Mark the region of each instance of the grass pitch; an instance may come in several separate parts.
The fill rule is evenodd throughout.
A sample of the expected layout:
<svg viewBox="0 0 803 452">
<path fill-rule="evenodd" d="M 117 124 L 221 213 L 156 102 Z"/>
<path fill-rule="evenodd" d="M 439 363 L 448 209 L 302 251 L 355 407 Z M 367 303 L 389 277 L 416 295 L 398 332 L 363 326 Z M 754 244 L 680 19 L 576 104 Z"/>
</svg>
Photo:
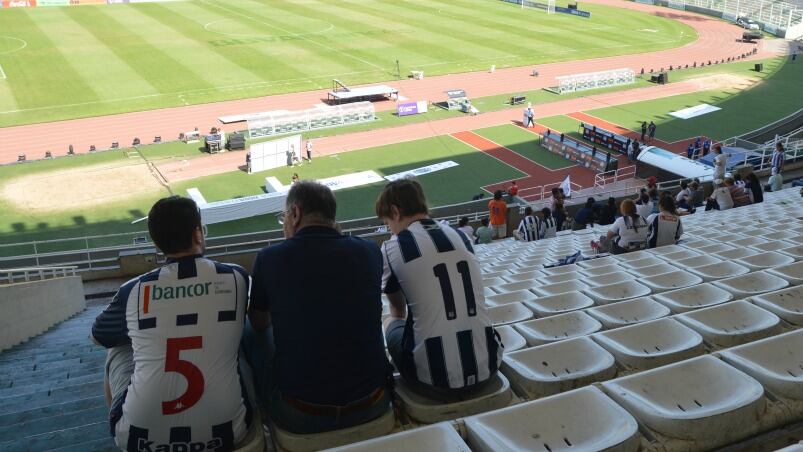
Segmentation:
<svg viewBox="0 0 803 452">
<path fill-rule="evenodd" d="M 196 0 L 181 2 L 42 8 L 0 8 L 0 66 L 5 77 L 0 76 L 0 126 L 119 113 L 329 87 L 334 77 L 348 84 L 396 79 L 398 63 L 402 77 L 416 68 L 430 75 L 503 67 L 660 50 L 685 44 L 696 38 L 695 31 L 679 22 L 633 11 L 583 4 L 593 14 L 591 19 L 527 9 L 496 0 L 230 0 L 224 1 Z"/>
</svg>

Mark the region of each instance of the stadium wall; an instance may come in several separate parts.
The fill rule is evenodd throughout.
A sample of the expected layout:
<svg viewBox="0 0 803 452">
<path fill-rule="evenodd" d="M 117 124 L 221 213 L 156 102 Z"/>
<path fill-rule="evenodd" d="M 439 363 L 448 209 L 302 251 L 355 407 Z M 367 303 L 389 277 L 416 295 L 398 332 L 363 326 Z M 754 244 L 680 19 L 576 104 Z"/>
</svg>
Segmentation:
<svg viewBox="0 0 803 452">
<path fill-rule="evenodd" d="M 65 277 L 0 286 L 0 351 L 7 349 L 45 331 L 54 325 L 65 320 L 86 308 L 82 280 L 80 276 Z"/>
</svg>

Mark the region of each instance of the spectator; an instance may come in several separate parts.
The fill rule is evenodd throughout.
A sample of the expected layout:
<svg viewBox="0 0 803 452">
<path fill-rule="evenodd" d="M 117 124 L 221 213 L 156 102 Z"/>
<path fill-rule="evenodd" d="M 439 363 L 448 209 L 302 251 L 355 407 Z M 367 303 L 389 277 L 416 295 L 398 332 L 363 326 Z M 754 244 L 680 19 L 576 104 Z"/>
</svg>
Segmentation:
<svg viewBox="0 0 803 452">
<path fill-rule="evenodd" d="M 746 178 L 747 179 L 746 188 L 750 197 L 751 203 L 759 203 L 763 202 L 763 191 L 760 182 L 758 178 L 755 174 L 751 172 Z"/>
<path fill-rule="evenodd" d="M 508 202 L 513 202 L 518 193 L 519 188 L 518 190 L 517 182 L 513 180 L 511 185 L 508 189 Z"/>
<path fill-rule="evenodd" d="M 556 230 L 559 231 L 563 230 L 563 226 L 566 218 L 566 211 L 564 205 L 565 199 L 560 189 L 558 188 L 553 188 L 551 192 L 552 192 L 551 208 L 552 216 L 554 218 L 556 226 Z"/>
<path fill-rule="evenodd" d="M 505 238 L 507 234 L 506 228 L 507 206 L 506 202 L 502 198 L 503 194 L 501 190 L 497 190 L 494 194 L 494 198 L 489 202 L 488 206 L 490 214 L 490 223 L 494 238 Z"/>
<path fill-rule="evenodd" d="M 652 120 L 648 127 L 649 142 L 652 143 L 652 142 L 655 137 L 657 127 Z"/>
<path fill-rule="evenodd" d="M 693 213 L 695 209 L 693 205 L 692 195 L 690 190 L 689 185 L 686 181 L 681 181 L 681 189 L 676 196 L 675 199 L 677 207 L 679 207 L 685 210 Z"/>
<path fill-rule="evenodd" d="M 493 380 L 502 359 L 503 347 L 486 312 L 481 270 L 470 243 L 454 230 L 441 228 L 429 218 L 425 197 L 421 187 L 415 180 L 403 179 L 388 184 L 380 194 L 376 203 L 376 215 L 387 223 L 394 235 L 381 246 L 384 263 L 383 287 L 390 304 L 390 316 L 385 323 L 387 348 L 404 381 L 413 390 L 423 395 L 443 399 L 460 399 L 482 389 Z"/>
<path fill-rule="evenodd" d="M 686 149 L 687 157 L 687 158 L 692 159 L 694 158 L 695 150 L 695 144 L 694 142 L 690 142 Z"/>
<path fill-rule="evenodd" d="M 575 216 L 574 221 L 573 230 L 580 230 L 585 229 L 589 224 L 592 228 L 594 226 L 595 212 L 594 213 L 595 200 L 593 197 L 589 197 L 586 202 L 585 206 L 580 209 Z"/>
<path fill-rule="evenodd" d="M 729 189 L 725 187 L 722 180 L 717 179 L 714 182 L 715 187 L 711 195 L 708 199 L 714 202 L 719 210 L 726 210 L 732 208 L 734 204 Z M 709 210 L 708 206 L 705 210 Z"/>
<path fill-rule="evenodd" d="M 730 193 L 734 208 L 735 207 L 739 207 L 751 204 L 750 203 L 749 195 L 747 193 L 744 189 L 735 184 L 734 179 L 730 177 L 727 177 L 724 182 Z"/>
<path fill-rule="evenodd" d="M 294 185 L 300 182 L 300 178 L 298 174 L 294 172 L 291 178 L 291 185 Z"/>
<path fill-rule="evenodd" d="M 637 212 L 635 203 L 629 199 L 624 199 L 620 205 L 621 217 L 617 218 L 611 227 L 607 234 L 607 238 L 612 241 L 611 246 L 611 252 L 614 254 L 620 254 L 645 248 L 648 230 L 647 224 L 644 218 L 640 216 Z"/>
<path fill-rule="evenodd" d="M 641 141 L 644 142 L 645 142 L 648 126 L 646 122 L 647 121 L 643 121 L 641 127 Z"/>
<path fill-rule="evenodd" d="M 774 151 L 772 155 L 771 165 L 772 169 L 776 170 L 777 174 L 781 174 L 784 167 L 785 161 L 785 150 L 783 145 L 781 142 L 777 142 Z"/>
<path fill-rule="evenodd" d="M 599 218 L 599 225 L 610 225 L 615 221 L 617 210 L 615 199 L 613 197 L 609 197 L 607 203 L 601 210 Z"/>
<path fill-rule="evenodd" d="M 489 226 L 489 219 L 484 217 L 481 221 L 481 226 L 476 230 L 475 235 L 476 239 L 475 243 L 480 244 L 487 244 L 492 242 L 493 236 L 492 230 Z"/>
<path fill-rule="evenodd" d="M 727 156 L 722 153 L 722 148 L 720 144 L 716 144 L 713 149 L 714 155 L 713 161 L 714 167 L 714 174 L 713 176 L 714 180 L 720 180 L 724 179 L 726 171 L 727 161 Z"/>
<path fill-rule="evenodd" d="M 680 238 L 683 232 L 681 221 L 676 211 L 674 201 L 671 196 L 661 197 L 659 204 L 660 212 L 657 214 L 652 214 L 647 220 L 649 230 L 648 235 L 648 247 L 652 248 L 675 244 Z"/>
<path fill-rule="evenodd" d="M 696 208 L 702 206 L 705 200 L 704 195 L 701 189 L 699 180 L 695 179 L 689 184 L 689 190 L 692 202 L 692 206 Z"/>
<path fill-rule="evenodd" d="M 768 185 L 765 187 L 765 191 L 772 192 L 776 192 L 782 190 L 783 182 L 784 184 L 783 177 L 777 169 L 773 167 L 771 170 L 771 175 L 768 181 Z"/>
<path fill-rule="evenodd" d="M 474 229 L 468 224 L 470 220 L 466 217 L 461 217 L 459 220 L 457 229 L 462 232 L 470 239 L 474 237 Z"/>
<path fill-rule="evenodd" d="M 653 210 L 653 206 L 654 204 L 650 197 L 648 193 L 642 192 L 638 200 L 635 204 L 636 211 L 641 217 L 645 219 L 654 213 Z"/>
<path fill-rule="evenodd" d="M 746 184 L 742 179 L 741 175 L 735 172 L 732 176 L 733 181 L 734 185 L 742 189 L 744 189 Z"/>
<path fill-rule="evenodd" d="M 540 230 L 539 235 L 541 239 L 550 238 L 556 237 L 557 228 L 557 224 L 549 208 L 546 207 L 541 210 L 543 218 L 540 224 L 541 229 Z"/>
<path fill-rule="evenodd" d="M 368 241 L 339 233 L 335 219 L 336 202 L 330 188 L 311 181 L 301 181 L 288 191 L 285 211 L 280 215 L 286 239 L 283 243 L 262 249 L 257 255 L 254 265 L 249 317 L 257 332 L 272 326 L 276 354 L 271 365 L 273 379 L 264 402 L 272 420 L 282 429 L 299 434 L 309 434 L 335 430 L 365 423 L 386 413 L 390 407 L 391 393 L 387 387 L 390 371 L 382 340 L 381 313 L 382 254 L 376 245 Z M 266 357 L 256 349 L 250 355 L 256 369 L 264 369 L 264 365 L 255 364 Z"/>
<path fill-rule="evenodd" d="M 707 138 L 706 138 L 703 143 L 702 152 L 702 156 L 706 156 L 710 151 L 711 145 L 711 140 Z"/>
<path fill-rule="evenodd" d="M 155 449 L 170 449 L 174 429 L 185 430 L 184 442 L 206 444 L 217 440 L 221 450 L 231 450 L 246 436 L 251 420 L 251 406 L 238 371 L 238 349 L 243 330 L 248 294 L 249 277 L 238 265 L 222 264 L 205 258 L 205 231 L 197 205 L 192 200 L 175 196 L 156 201 L 148 215 L 148 229 L 154 244 L 167 258 L 165 265 L 123 284 L 111 302 L 95 320 L 91 334 L 94 341 L 108 349 L 104 387 L 110 408 L 109 419 L 117 447 L 127 450 L 133 445 L 145 440 Z"/>
<path fill-rule="evenodd" d="M 516 232 L 516 239 L 524 241 L 534 241 L 538 240 L 540 228 L 540 220 L 533 215 L 533 211 L 531 207 L 527 206 L 524 212 L 524 216 L 520 222 Z"/>
</svg>

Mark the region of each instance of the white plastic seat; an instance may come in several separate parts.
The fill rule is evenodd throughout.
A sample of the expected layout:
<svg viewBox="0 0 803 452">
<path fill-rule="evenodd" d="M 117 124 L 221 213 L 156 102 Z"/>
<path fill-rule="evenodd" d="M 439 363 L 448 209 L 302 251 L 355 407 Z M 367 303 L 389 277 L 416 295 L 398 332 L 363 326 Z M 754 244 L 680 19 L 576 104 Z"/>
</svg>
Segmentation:
<svg viewBox="0 0 803 452">
<path fill-rule="evenodd" d="M 635 269 L 629 269 L 628 272 L 640 278 L 660 275 L 662 274 L 674 272 L 679 270 L 678 268 L 672 265 L 662 262 L 661 263 L 654 265 L 639 268 Z"/>
<path fill-rule="evenodd" d="M 670 309 L 648 297 L 643 297 L 587 309 L 585 312 L 602 323 L 605 329 L 613 329 L 657 319 L 664 317 L 670 314 Z"/>
<path fill-rule="evenodd" d="M 476 392 L 457 400 L 435 399 L 423 396 L 409 388 L 402 378 L 396 378 L 395 392 L 403 407 L 405 413 L 413 419 L 421 423 L 430 424 L 473 415 L 501 408 L 509 405 L 513 396 L 509 381 L 501 372 L 496 372 L 484 386 Z"/>
<path fill-rule="evenodd" d="M 625 268 L 619 265 L 615 264 L 610 264 L 612 265 L 607 265 L 589 268 L 583 270 L 580 272 L 589 277 L 601 276 L 602 275 L 614 273 L 619 273 L 624 272 Z"/>
<path fill-rule="evenodd" d="M 659 302 L 665 305 L 675 313 L 682 313 L 731 301 L 734 297 L 732 293 L 709 283 L 705 283 L 690 287 L 666 292 L 655 295 L 654 299 Z"/>
<path fill-rule="evenodd" d="M 691 258 L 701 256 L 701 254 L 678 246 L 679 250 L 673 252 L 662 254 L 656 254 L 656 256 L 660 258 L 669 263 L 674 264 L 679 260 Z"/>
<path fill-rule="evenodd" d="M 702 337 L 694 331 L 670 318 L 664 318 L 595 334 L 591 337 L 612 354 L 620 364 L 631 370 L 645 370 L 661 366 L 699 355 L 705 352 Z"/>
<path fill-rule="evenodd" d="M 728 245 L 724 243 L 711 243 L 713 244 L 697 247 L 696 251 L 707 254 L 722 252 L 728 250 L 736 249 L 735 247 Z"/>
<path fill-rule="evenodd" d="M 742 247 L 753 247 L 756 245 L 767 243 L 767 240 L 754 236 L 747 237 L 741 238 L 728 242 L 728 243 Z"/>
<path fill-rule="evenodd" d="M 614 255 L 613 258 L 617 260 L 619 265 L 623 265 L 624 263 L 646 258 L 652 257 L 652 254 L 647 252 L 643 250 L 634 251 L 623 254 Z"/>
<path fill-rule="evenodd" d="M 641 284 L 634 280 L 630 280 L 591 288 L 582 291 L 587 295 L 593 299 L 599 304 L 607 304 L 634 298 L 643 297 L 651 294 L 651 288 Z"/>
<path fill-rule="evenodd" d="M 582 267 L 580 267 L 576 264 L 569 264 L 571 265 L 566 265 L 548 268 L 544 268 L 542 271 L 548 275 L 553 275 L 560 274 L 568 272 L 574 272 L 582 270 Z"/>
<path fill-rule="evenodd" d="M 583 312 L 579 311 L 575 311 L 559 315 L 518 323 L 513 326 L 527 341 L 530 346 L 535 346 L 558 341 L 589 334 L 599 331 L 602 327 L 601 323 Z"/>
<path fill-rule="evenodd" d="M 280 450 L 291 452 L 301 452 L 314 451 L 336 447 L 383 436 L 391 432 L 395 425 L 394 411 L 390 408 L 385 414 L 367 423 L 344 429 L 315 434 L 298 434 L 285 431 L 272 424 L 271 432 Z"/>
<path fill-rule="evenodd" d="M 559 283 L 548 284 L 533 288 L 534 292 L 543 297 L 574 291 L 580 291 L 589 287 L 579 280 L 572 280 Z"/>
<path fill-rule="evenodd" d="M 796 286 L 781 290 L 757 295 L 750 298 L 753 303 L 763 308 L 772 312 L 791 324 L 799 326 L 803 326 L 803 287 Z"/>
<path fill-rule="evenodd" d="M 803 245 L 797 245 L 777 250 L 781 253 L 788 255 L 792 257 L 797 261 L 803 260 Z"/>
<path fill-rule="evenodd" d="M 644 258 L 635 260 L 621 262 L 623 263 L 620 264 L 628 269 L 638 269 L 651 266 L 665 263 L 665 261 L 654 256 L 649 256 Z"/>
<path fill-rule="evenodd" d="M 542 285 L 552 284 L 557 283 L 568 281 L 577 280 L 582 280 L 584 277 L 584 275 L 578 272 L 567 272 L 553 275 L 548 275 L 538 278 L 538 282 Z"/>
<path fill-rule="evenodd" d="M 759 271 L 736 277 L 728 278 L 713 282 L 717 286 L 726 290 L 734 294 L 737 298 L 741 298 L 782 289 L 788 286 L 789 282 L 779 277 L 770 274 L 764 271 Z"/>
<path fill-rule="evenodd" d="M 765 251 L 740 259 L 736 260 L 737 263 L 749 268 L 754 271 L 777 266 L 786 265 L 795 262 L 793 257 L 773 251 Z"/>
<path fill-rule="evenodd" d="M 535 286 L 540 285 L 534 280 L 523 280 L 525 281 L 511 282 L 503 282 L 498 285 L 492 286 L 494 290 L 495 290 L 501 294 L 504 293 L 519 291 L 525 291 L 530 289 Z"/>
<path fill-rule="evenodd" d="M 487 286 L 483 288 L 484 295 L 487 297 L 488 296 L 496 295 L 498 292 Z"/>
<path fill-rule="evenodd" d="M 515 302 L 523 302 L 535 299 L 538 297 L 532 291 L 525 290 L 516 291 L 496 294 L 494 295 L 486 296 L 486 301 L 489 306 L 499 306 Z"/>
<path fill-rule="evenodd" d="M 503 278 L 509 282 L 530 281 L 535 280 L 540 277 L 545 275 L 541 271 L 533 270 L 519 273 L 515 273 L 504 276 Z"/>
<path fill-rule="evenodd" d="M 637 422 L 630 414 L 593 386 L 579 389 L 465 419 L 468 443 L 475 452 L 518 451 L 559 451 L 566 450 L 620 452 L 636 452 L 639 448 L 640 437 Z"/>
<path fill-rule="evenodd" d="M 594 301 L 580 292 L 575 291 L 555 295 L 542 297 L 524 302 L 526 306 L 532 310 L 538 317 L 545 317 L 564 313 L 593 306 Z"/>
<path fill-rule="evenodd" d="M 734 346 L 764 338 L 779 333 L 781 329 L 780 318 L 772 313 L 743 300 L 736 301 L 679 315 L 674 318 L 702 335 L 706 341 L 722 348 Z"/>
<path fill-rule="evenodd" d="M 667 255 L 672 253 L 681 252 L 687 251 L 687 249 L 678 245 L 666 245 L 659 247 L 650 249 L 649 252 L 657 256 L 662 256 Z"/>
<path fill-rule="evenodd" d="M 767 270 L 769 274 L 780 277 L 788 281 L 793 285 L 799 285 L 803 284 L 803 262 L 795 262 L 775 267 Z"/>
<path fill-rule="evenodd" d="M 510 272 L 507 270 L 500 270 L 502 271 L 484 272 L 482 274 L 483 280 L 484 280 L 497 277 L 502 277 L 510 275 Z"/>
<path fill-rule="evenodd" d="M 505 280 L 500 277 L 492 277 L 490 278 L 483 278 L 482 282 L 484 287 L 490 287 L 495 289 L 496 287 L 504 285 L 509 283 Z"/>
<path fill-rule="evenodd" d="M 533 312 L 522 303 L 520 302 L 513 302 L 487 308 L 488 315 L 493 325 L 496 326 L 510 324 L 530 319 L 533 317 Z"/>
<path fill-rule="evenodd" d="M 638 281 L 651 289 L 653 293 L 658 293 L 671 290 L 688 287 L 703 283 L 703 278 L 682 270 L 677 270 L 673 272 L 642 278 Z"/>
<path fill-rule="evenodd" d="M 707 254 L 700 254 L 700 255 L 692 257 L 681 259 L 676 260 L 672 263 L 677 267 L 683 269 L 695 268 L 707 265 L 716 263 L 721 262 L 721 260 Z"/>
<path fill-rule="evenodd" d="M 576 264 L 586 270 L 590 269 L 610 265 L 614 265 L 618 263 L 618 260 L 611 256 L 597 258 L 581 261 Z"/>
<path fill-rule="evenodd" d="M 713 254 L 716 256 L 724 260 L 739 259 L 754 255 L 758 253 L 757 251 L 749 248 L 743 247 L 740 247 L 715 253 Z"/>
<path fill-rule="evenodd" d="M 803 401 L 803 330 L 796 330 L 791 332 L 750 343 L 723 351 L 718 353 L 725 361 L 756 379 L 771 392 L 778 396 L 798 401 Z"/>
<path fill-rule="evenodd" d="M 763 388 L 756 380 L 711 356 L 704 356 L 693 359 L 601 383 L 606 393 L 638 418 L 649 428 L 663 435 L 693 441 L 691 450 L 706 450 L 750 436 L 759 428 L 756 421 L 764 412 L 766 405 Z"/>
<path fill-rule="evenodd" d="M 619 272 L 584 278 L 582 281 L 592 287 L 598 287 L 603 285 L 607 285 L 620 282 L 637 279 L 634 275 L 625 271 L 619 271 Z"/>
<path fill-rule="evenodd" d="M 504 348 L 504 353 L 510 353 L 521 349 L 527 347 L 527 343 L 524 337 L 519 334 L 511 325 L 503 325 L 494 328 L 499 335 Z"/>
<path fill-rule="evenodd" d="M 470 449 L 454 428 L 447 421 L 406 431 L 333 449 L 327 452 L 370 452 L 379 450 L 386 452 L 433 451 L 470 452 Z"/>
<path fill-rule="evenodd" d="M 767 242 L 754 245 L 751 246 L 751 248 L 762 251 L 776 251 L 784 248 L 789 247 L 789 242 L 781 240 L 772 240 Z"/>
<path fill-rule="evenodd" d="M 722 261 L 715 263 L 687 269 L 689 272 L 700 277 L 705 281 L 708 282 L 726 278 L 739 276 L 749 273 L 750 269 L 744 266 L 738 264 L 732 261 Z"/>
<path fill-rule="evenodd" d="M 515 389 L 524 393 L 530 398 L 539 398 L 563 392 L 596 382 L 607 380 L 615 376 L 616 370 L 614 357 L 588 337 L 578 337 L 576 338 L 525 349 L 506 355 L 502 365 L 502 370 L 508 378 Z"/>
</svg>

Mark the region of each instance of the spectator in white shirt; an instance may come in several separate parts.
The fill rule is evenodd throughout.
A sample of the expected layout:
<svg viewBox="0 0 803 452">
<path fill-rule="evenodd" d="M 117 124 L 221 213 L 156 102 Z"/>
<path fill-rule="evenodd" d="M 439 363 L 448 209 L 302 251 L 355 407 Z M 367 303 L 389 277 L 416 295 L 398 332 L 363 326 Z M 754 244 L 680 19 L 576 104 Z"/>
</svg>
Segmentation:
<svg viewBox="0 0 803 452">
<path fill-rule="evenodd" d="M 772 170 L 771 176 L 768 181 L 768 185 L 765 187 L 765 191 L 772 192 L 781 191 L 783 184 L 783 177 L 777 169 L 773 167 Z"/>
<path fill-rule="evenodd" d="M 635 208 L 638 215 L 645 219 L 650 216 L 653 212 L 653 202 L 647 192 L 642 192 L 639 199 L 637 203 L 635 203 Z"/>
<path fill-rule="evenodd" d="M 622 217 L 617 218 L 611 227 L 607 234 L 607 238 L 611 240 L 611 252 L 615 255 L 646 248 L 648 229 L 645 219 L 637 213 L 635 203 L 629 199 L 624 199 L 620 206 L 620 210 Z"/>
<path fill-rule="evenodd" d="M 715 201 L 717 205 L 719 210 L 726 210 L 732 208 L 734 205 L 729 189 L 726 187 L 721 179 L 714 180 L 715 188 L 713 192 L 709 198 L 708 197 L 709 201 Z"/>
<path fill-rule="evenodd" d="M 648 238 L 648 247 L 653 248 L 668 245 L 676 244 L 683 232 L 681 221 L 677 214 L 675 204 L 671 196 L 664 196 L 659 202 L 660 213 L 651 215 L 647 220 L 649 229 Z"/>
<path fill-rule="evenodd" d="M 675 202 L 677 206 L 685 210 L 693 212 L 694 210 L 692 195 L 691 191 L 687 182 L 683 181 L 681 184 L 681 189 L 678 193 L 675 198 Z"/>
<path fill-rule="evenodd" d="M 470 239 L 472 239 L 474 235 L 474 229 L 468 224 L 470 220 L 466 217 L 461 217 L 459 220 L 457 229 L 462 232 Z"/>
<path fill-rule="evenodd" d="M 720 144 L 716 144 L 713 149 L 715 156 L 713 160 L 714 166 L 714 179 L 724 179 L 726 171 L 727 161 L 727 156 L 722 153 L 722 148 Z"/>
</svg>

